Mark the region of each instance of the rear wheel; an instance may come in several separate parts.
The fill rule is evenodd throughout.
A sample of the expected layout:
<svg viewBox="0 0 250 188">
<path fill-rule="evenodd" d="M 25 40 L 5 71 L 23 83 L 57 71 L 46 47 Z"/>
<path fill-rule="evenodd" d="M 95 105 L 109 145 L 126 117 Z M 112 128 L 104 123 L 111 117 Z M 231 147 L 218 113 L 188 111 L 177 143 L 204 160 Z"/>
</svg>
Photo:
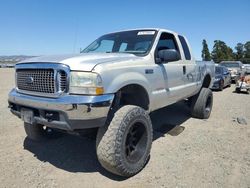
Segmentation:
<svg viewBox="0 0 250 188">
<path fill-rule="evenodd" d="M 128 105 L 121 108 L 115 113 L 110 125 L 107 125 L 104 127 L 99 128 L 97 135 L 96 143 L 98 160 L 104 168 L 113 173 L 122 176 L 129 177 L 134 175 L 140 171 L 145 165 L 149 157 L 152 143 L 152 126 L 150 118 L 147 112 L 143 109 L 136 106 Z"/>
<path fill-rule="evenodd" d="M 220 86 L 219 90 L 222 91 L 223 91 L 224 85 L 224 81 L 222 80 L 221 79 Z"/>
<path fill-rule="evenodd" d="M 213 95 L 211 90 L 207 88 L 202 88 L 200 92 L 196 95 L 192 97 L 191 111 L 191 115 L 196 118 L 204 119 L 208 119 L 210 116 L 213 104 Z"/>
<path fill-rule="evenodd" d="M 56 130 L 45 126 L 40 124 L 34 124 L 24 123 L 24 127 L 27 137 L 32 140 L 37 141 L 42 141 L 47 139 L 51 139 L 60 137 L 62 133 L 57 131 Z"/>
</svg>

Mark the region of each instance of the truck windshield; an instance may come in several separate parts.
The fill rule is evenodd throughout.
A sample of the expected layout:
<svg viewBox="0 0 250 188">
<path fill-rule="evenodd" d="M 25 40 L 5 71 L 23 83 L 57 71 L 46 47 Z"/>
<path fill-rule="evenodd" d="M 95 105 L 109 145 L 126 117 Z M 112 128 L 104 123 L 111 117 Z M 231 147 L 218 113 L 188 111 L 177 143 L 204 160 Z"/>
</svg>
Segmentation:
<svg viewBox="0 0 250 188">
<path fill-rule="evenodd" d="M 241 66 L 237 63 L 220 63 L 221 66 L 223 66 L 231 68 L 238 68 Z"/>
<path fill-rule="evenodd" d="M 215 74 L 222 74 L 223 68 L 221 67 L 215 67 Z"/>
<path fill-rule="evenodd" d="M 98 52 L 105 53 L 123 53 L 142 54 L 140 55 L 147 54 L 150 50 L 154 40 L 157 33 L 157 31 L 155 30 L 135 30 L 131 31 L 127 31 L 108 34 L 101 37 L 96 40 L 92 43 L 85 49 L 80 53 L 94 53 Z"/>
</svg>

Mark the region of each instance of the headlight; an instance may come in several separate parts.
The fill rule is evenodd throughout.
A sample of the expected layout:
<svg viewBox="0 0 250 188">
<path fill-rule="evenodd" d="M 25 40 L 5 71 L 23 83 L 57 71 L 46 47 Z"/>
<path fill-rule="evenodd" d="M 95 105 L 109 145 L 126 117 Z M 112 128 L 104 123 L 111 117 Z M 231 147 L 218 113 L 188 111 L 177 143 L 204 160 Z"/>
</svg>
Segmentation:
<svg viewBox="0 0 250 188">
<path fill-rule="evenodd" d="M 219 81 L 221 79 L 219 78 L 215 78 L 215 81 Z"/>
<path fill-rule="evenodd" d="M 85 72 L 71 72 L 70 75 L 70 85 L 69 92 L 73 94 L 82 94 L 99 95 L 104 93 L 104 90 L 102 85 L 102 81 L 101 77 L 97 73 Z"/>
</svg>

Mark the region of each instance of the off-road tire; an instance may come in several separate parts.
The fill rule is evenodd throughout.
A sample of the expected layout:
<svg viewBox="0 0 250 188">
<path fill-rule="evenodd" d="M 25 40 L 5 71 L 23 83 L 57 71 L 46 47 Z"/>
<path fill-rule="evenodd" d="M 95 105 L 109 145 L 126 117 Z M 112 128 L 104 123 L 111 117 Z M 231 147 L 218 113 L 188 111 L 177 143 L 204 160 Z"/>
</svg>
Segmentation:
<svg viewBox="0 0 250 188">
<path fill-rule="evenodd" d="M 35 141 L 40 142 L 38 141 L 43 141 L 47 139 L 54 139 L 60 137 L 63 133 L 57 131 L 53 129 L 49 128 L 44 129 L 44 126 L 40 124 L 34 124 L 24 123 L 24 127 L 27 137 L 32 140 Z"/>
<path fill-rule="evenodd" d="M 213 94 L 211 90 L 207 88 L 202 88 L 200 92 L 196 95 L 192 97 L 191 112 L 192 117 L 198 118 L 201 119 L 208 119 L 211 113 L 212 108 L 213 104 Z"/>
<path fill-rule="evenodd" d="M 112 120 L 103 127 L 99 128 L 97 135 L 96 144 L 97 156 L 99 161 L 104 168 L 109 171 L 120 176 L 128 177 L 132 176 L 136 174 L 143 169 L 149 158 L 152 142 L 152 124 L 150 118 L 148 114 L 145 110 L 140 107 L 131 105 L 127 105 L 122 107 L 114 113 Z M 130 153 L 129 145 L 131 136 L 131 129 L 137 126 L 139 126 L 138 130 L 141 129 L 145 129 L 143 134 L 139 140 L 134 150 Z M 138 154 L 137 160 L 132 161 L 130 157 L 133 156 L 132 152 L 136 152 L 133 154 Z M 138 136 L 138 132 L 136 133 Z M 131 156 L 128 155 L 131 154 Z"/>
</svg>

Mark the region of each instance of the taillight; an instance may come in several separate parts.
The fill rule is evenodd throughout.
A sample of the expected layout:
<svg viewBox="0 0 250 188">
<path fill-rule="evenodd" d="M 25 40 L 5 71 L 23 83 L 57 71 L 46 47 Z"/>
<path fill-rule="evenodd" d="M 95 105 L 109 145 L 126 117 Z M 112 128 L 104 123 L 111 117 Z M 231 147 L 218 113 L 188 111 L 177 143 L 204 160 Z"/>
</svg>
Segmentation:
<svg viewBox="0 0 250 188">
<path fill-rule="evenodd" d="M 244 82 L 245 76 L 241 76 L 240 79 L 243 83 L 243 80 Z"/>
</svg>

